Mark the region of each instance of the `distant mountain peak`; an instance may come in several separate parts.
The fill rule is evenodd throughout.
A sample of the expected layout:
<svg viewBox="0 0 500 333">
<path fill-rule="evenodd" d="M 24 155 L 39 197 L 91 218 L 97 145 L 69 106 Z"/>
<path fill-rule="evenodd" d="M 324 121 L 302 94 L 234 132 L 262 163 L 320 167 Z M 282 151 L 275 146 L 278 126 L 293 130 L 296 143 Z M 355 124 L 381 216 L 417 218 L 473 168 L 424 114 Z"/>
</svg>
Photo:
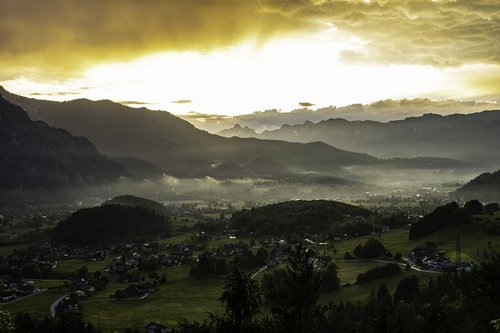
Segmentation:
<svg viewBox="0 0 500 333">
<path fill-rule="evenodd" d="M 247 126 L 242 127 L 239 123 L 236 123 L 232 128 L 226 129 L 219 132 L 217 134 L 221 136 L 228 137 L 238 137 L 245 138 L 256 137 L 257 135 L 258 134 L 254 130 Z"/>
</svg>

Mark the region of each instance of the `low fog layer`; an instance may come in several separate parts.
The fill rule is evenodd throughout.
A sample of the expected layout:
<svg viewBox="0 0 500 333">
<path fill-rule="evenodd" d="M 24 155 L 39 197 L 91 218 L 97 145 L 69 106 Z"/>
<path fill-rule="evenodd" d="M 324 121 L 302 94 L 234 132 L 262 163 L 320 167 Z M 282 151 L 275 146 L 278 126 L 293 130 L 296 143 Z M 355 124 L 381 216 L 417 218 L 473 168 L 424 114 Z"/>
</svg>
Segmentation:
<svg viewBox="0 0 500 333">
<path fill-rule="evenodd" d="M 125 178 L 110 184 L 52 191 L 32 190 L 0 191 L 0 202 L 5 206 L 48 204 L 57 205 L 79 205 L 86 206 L 99 204 L 113 197 L 124 194 L 131 194 L 159 201 L 214 200 L 228 199 L 232 201 L 281 201 L 299 199 L 335 199 L 340 200 L 363 195 L 367 193 L 382 194 L 392 193 L 396 191 L 415 191 L 425 187 L 440 188 L 449 188 L 451 183 L 458 186 L 478 175 L 471 172 L 443 172 L 439 170 L 417 170 L 413 169 L 403 170 L 385 170 L 375 168 L 369 171 L 354 167 L 344 171 L 353 175 L 352 180 L 323 175 L 309 174 L 302 176 L 277 179 L 232 179 L 220 180 L 209 177 L 201 178 L 178 178 L 165 175 L 161 178 L 138 181 Z"/>
</svg>

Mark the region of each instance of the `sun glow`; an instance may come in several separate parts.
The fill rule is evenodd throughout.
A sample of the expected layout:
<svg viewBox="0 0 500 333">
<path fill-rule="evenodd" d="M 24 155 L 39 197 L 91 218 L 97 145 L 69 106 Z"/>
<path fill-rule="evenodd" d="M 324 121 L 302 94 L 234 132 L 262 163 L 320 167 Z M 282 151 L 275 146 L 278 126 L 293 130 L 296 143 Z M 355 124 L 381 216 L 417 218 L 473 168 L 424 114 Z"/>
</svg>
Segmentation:
<svg viewBox="0 0 500 333">
<path fill-rule="evenodd" d="M 287 39 L 274 40 L 262 45 L 255 42 L 248 42 L 207 52 L 180 52 L 158 53 L 129 62 L 96 65 L 85 70 L 81 76 L 62 82 L 52 82 L 38 83 L 22 78 L 1 83 L 8 89 L 14 92 L 27 95 L 37 91 L 37 98 L 56 100 L 65 100 L 83 97 L 91 99 L 109 99 L 133 106 L 142 106 L 183 114 L 191 111 L 221 114 L 239 114 L 274 108 L 287 111 L 297 108 L 300 102 L 307 102 L 317 106 L 342 105 L 357 103 L 367 103 L 386 98 L 402 98 L 425 97 L 440 92 L 434 97 L 449 98 L 464 96 L 467 89 L 466 85 L 454 83 L 454 93 L 448 93 L 442 88 L 449 85 L 447 70 L 421 65 L 379 65 L 352 63 L 342 57 L 343 52 L 357 52 L 363 49 L 364 41 L 341 34 L 335 27 L 325 24 L 328 28 L 320 33 Z M 461 70 L 454 69 L 453 74 Z"/>
</svg>

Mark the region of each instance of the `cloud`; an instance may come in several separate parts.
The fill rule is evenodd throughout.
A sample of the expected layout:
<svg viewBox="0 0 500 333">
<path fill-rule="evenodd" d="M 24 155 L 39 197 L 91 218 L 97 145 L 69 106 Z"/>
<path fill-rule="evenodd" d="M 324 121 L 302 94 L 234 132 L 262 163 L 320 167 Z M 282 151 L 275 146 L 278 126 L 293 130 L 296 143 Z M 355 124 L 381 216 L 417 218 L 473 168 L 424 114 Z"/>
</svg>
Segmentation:
<svg viewBox="0 0 500 333">
<path fill-rule="evenodd" d="M 297 30 L 309 24 L 307 22 L 301 23 L 277 13 L 263 12 L 256 1 L 240 0 L 149 0 L 142 1 L 130 0 L 112 1 L 48 0 L 42 1 L 20 0 L 0 0 L 0 65 L 8 65 L 12 68 L 34 67 L 42 69 L 40 75 L 49 71 L 53 76 L 58 74 L 63 75 L 79 70 L 89 64 L 119 60 L 131 59 L 154 52 L 189 50 L 209 50 L 229 46 L 249 38 L 259 41 L 292 30 Z"/>
<path fill-rule="evenodd" d="M 391 1 L 381 0 L 364 1 L 356 0 L 262 0 L 263 7 L 268 12 L 308 22 L 326 22 L 345 32 L 355 35 L 366 43 L 360 50 L 347 50 L 342 53 L 345 60 L 356 62 L 399 63 L 412 63 L 439 66 L 455 66 L 470 63 L 500 64 L 500 2 L 496 0 L 483 0 L 479 1 L 461 0 L 395 0 Z"/>
<path fill-rule="evenodd" d="M 188 104 L 192 103 L 192 100 L 185 99 L 181 99 L 179 100 L 173 101 L 170 103 L 179 104 Z"/>
<path fill-rule="evenodd" d="M 299 106 L 304 107 L 311 107 L 315 105 L 315 104 L 308 102 L 301 102 L 300 101 Z"/>
<path fill-rule="evenodd" d="M 41 93 L 37 92 L 33 93 L 30 93 L 29 96 L 35 96 L 33 97 L 42 96 L 63 96 L 76 95 L 80 95 L 80 93 L 76 92 L 66 92 L 62 91 L 64 92 L 48 93 Z"/>
<path fill-rule="evenodd" d="M 125 100 L 123 101 L 115 101 L 118 103 L 129 106 L 134 105 L 149 105 L 153 103 L 151 103 L 139 101 L 129 100 Z"/>
<path fill-rule="evenodd" d="M 91 65 L 124 62 L 157 52 L 194 51 L 205 52 L 230 48 L 243 41 L 254 41 L 256 45 L 283 36 L 299 36 L 306 39 L 316 32 L 335 28 L 341 34 L 333 34 L 328 43 L 338 43 L 342 59 L 348 63 L 405 64 L 421 64 L 439 67 L 458 66 L 465 64 L 500 64 L 500 2 L 496 0 L 373 0 L 369 1 L 355 0 L 143 0 L 100 1 L 56 0 L 35 1 L 29 0 L 0 0 L 0 82 L 22 77 L 34 80 L 63 80 L 81 76 L 83 70 Z M 479 86 L 493 91 L 484 93 L 487 97 L 496 95 L 492 85 L 498 88 L 498 81 L 493 76 L 483 80 L 477 78 Z M 351 46 L 344 48 L 345 40 L 336 40 L 340 35 L 355 40 Z"/>
<path fill-rule="evenodd" d="M 185 115 L 180 115 L 180 117 L 190 122 L 197 127 L 213 133 L 233 127 L 237 123 L 244 127 L 248 126 L 258 132 L 276 129 L 286 124 L 291 125 L 302 124 L 307 121 L 316 122 L 332 118 L 342 118 L 348 120 L 364 120 L 387 121 L 422 115 L 426 113 L 435 113 L 445 115 L 455 113 L 470 113 L 499 108 L 500 103 L 496 102 L 444 100 L 433 100 L 425 98 L 395 100 L 391 99 L 382 100 L 369 104 L 354 104 L 340 107 L 330 106 L 315 110 L 307 109 L 299 109 L 288 112 L 280 112 L 276 110 L 271 110 L 236 116 L 227 116 L 207 115 L 196 113 Z M 490 83 L 486 77 L 484 85 Z"/>
</svg>

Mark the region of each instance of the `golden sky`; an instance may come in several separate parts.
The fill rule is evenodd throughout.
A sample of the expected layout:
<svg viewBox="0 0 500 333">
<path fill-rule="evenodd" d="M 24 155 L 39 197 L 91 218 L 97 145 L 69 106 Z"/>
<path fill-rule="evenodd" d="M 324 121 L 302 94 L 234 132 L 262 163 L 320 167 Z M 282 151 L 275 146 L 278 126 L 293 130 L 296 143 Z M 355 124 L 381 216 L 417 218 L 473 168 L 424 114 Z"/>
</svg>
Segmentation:
<svg viewBox="0 0 500 333">
<path fill-rule="evenodd" d="M 85 0 L 0 0 L 0 84 L 12 91 L 24 95 L 56 100 L 65 100 L 83 97 L 93 99 L 110 99 L 133 105 L 167 110 L 176 113 L 196 112 L 234 114 L 273 108 L 289 110 L 308 103 L 318 106 L 367 103 L 382 99 L 416 98 L 475 100 L 500 100 L 500 0 L 342 0 Z"/>
</svg>

